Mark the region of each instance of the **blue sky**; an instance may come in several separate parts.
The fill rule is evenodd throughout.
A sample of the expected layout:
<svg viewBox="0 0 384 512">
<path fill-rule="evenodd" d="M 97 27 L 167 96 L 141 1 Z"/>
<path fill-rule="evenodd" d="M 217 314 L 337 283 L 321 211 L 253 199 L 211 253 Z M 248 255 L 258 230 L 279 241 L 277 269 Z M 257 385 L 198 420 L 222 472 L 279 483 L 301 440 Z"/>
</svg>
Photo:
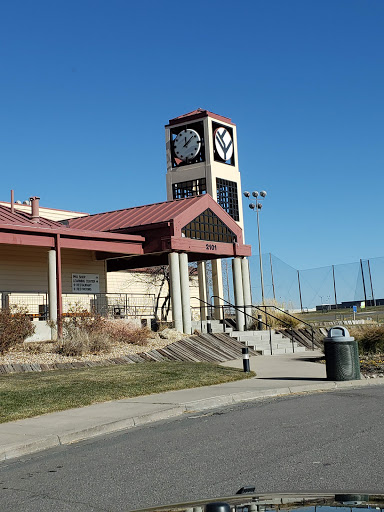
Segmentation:
<svg viewBox="0 0 384 512">
<path fill-rule="evenodd" d="M 2 4 L 0 15 L 0 165 L 2 180 L 0 199 L 8 201 L 11 187 L 19 200 L 40 194 L 42 206 L 95 212 L 166 200 L 164 125 L 173 117 L 201 107 L 231 118 L 238 126 L 239 163 L 244 190 L 265 189 L 268 193 L 261 216 L 262 252 L 271 252 L 295 268 L 308 268 L 384 255 L 382 236 L 383 199 L 384 41 L 384 2 L 380 0 L 301 0 L 160 2 L 108 0 L 14 1 Z M 255 213 L 245 209 L 246 238 L 257 254 Z"/>
</svg>

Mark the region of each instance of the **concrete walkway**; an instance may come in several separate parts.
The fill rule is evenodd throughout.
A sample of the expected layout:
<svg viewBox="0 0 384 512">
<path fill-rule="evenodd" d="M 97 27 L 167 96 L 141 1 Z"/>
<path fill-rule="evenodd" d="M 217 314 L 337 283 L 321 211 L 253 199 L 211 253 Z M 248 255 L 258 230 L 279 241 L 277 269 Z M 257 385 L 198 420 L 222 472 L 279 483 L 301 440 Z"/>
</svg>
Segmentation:
<svg viewBox="0 0 384 512">
<path fill-rule="evenodd" d="M 168 392 L 129 399 L 125 399 L 97 404 L 81 408 L 52 413 L 28 419 L 0 424 L 0 460 L 6 460 L 56 446 L 68 444 L 91 438 L 95 436 L 141 425 L 181 415 L 187 412 L 198 411 L 258 399 L 306 392 L 327 391 L 351 387 L 384 384 L 384 379 L 363 379 L 359 381 L 331 382 L 326 380 L 325 365 L 314 361 L 322 353 L 309 351 L 304 353 L 278 356 L 260 356 L 250 358 L 251 369 L 258 373 L 256 378 L 205 387 Z M 242 368 L 242 359 L 223 363 L 226 366 Z"/>
</svg>

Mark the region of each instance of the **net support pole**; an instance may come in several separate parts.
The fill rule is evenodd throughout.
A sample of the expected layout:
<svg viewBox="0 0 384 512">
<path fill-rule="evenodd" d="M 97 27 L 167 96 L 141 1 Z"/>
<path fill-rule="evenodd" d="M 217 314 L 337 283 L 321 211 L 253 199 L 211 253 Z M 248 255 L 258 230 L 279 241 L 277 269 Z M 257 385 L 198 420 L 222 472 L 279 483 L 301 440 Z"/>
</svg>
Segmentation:
<svg viewBox="0 0 384 512">
<path fill-rule="evenodd" d="M 302 312 L 303 310 L 302 299 L 301 288 L 300 279 L 300 275 L 299 270 L 297 270 L 298 284 L 299 295 L 300 301 L 300 306 Z"/>
<path fill-rule="evenodd" d="M 334 291 L 335 307 L 337 310 L 337 296 L 336 289 L 335 276 L 334 265 L 332 265 L 333 282 Z"/>
</svg>

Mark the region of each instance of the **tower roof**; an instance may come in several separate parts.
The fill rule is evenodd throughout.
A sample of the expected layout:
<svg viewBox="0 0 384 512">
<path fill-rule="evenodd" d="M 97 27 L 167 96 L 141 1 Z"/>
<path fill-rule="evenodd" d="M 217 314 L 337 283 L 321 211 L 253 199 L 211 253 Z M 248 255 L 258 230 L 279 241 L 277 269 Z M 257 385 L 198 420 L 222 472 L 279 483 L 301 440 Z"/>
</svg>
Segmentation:
<svg viewBox="0 0 384 512">
<path fill-rule="evenodd" d="M 234 124 L 231 119 L 211 112 L 205 109 L 199 108 L 198 109 L 174 118 L 169 120 L 169 126 L 180 124 L 184 122 L 187 122 L 207 117 L 210 117 L 219 121 L 229 124 L 233 125 Z"/>
</svg>

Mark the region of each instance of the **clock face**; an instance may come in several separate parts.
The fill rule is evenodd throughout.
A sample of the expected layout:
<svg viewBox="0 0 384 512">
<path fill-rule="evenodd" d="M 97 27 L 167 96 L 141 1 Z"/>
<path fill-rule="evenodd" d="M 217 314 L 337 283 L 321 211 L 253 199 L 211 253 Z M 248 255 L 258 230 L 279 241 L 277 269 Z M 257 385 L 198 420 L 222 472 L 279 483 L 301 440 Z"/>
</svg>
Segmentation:
<svg viewBox="0 0 384 512">
<path fill-rule="evenodd" d="M 191 129 L 183 129 L 177 136 L 174 141 L 174 152 L 176 157 L 183 161 L 187 161 L 192 159 L 196 157 L 200 150 L 201 146 L 201 139 L 199 134 L 195 130 Z"/>
<path fill-rule="evenodd" d="M 228 130 L 224 127 L 220 127 L 215 130 L 214 135 L 215 148 L 220 158 L 225 162 L 231 159 L 233 152 L 233 143 L 232 138 Z"/>
</svg>

